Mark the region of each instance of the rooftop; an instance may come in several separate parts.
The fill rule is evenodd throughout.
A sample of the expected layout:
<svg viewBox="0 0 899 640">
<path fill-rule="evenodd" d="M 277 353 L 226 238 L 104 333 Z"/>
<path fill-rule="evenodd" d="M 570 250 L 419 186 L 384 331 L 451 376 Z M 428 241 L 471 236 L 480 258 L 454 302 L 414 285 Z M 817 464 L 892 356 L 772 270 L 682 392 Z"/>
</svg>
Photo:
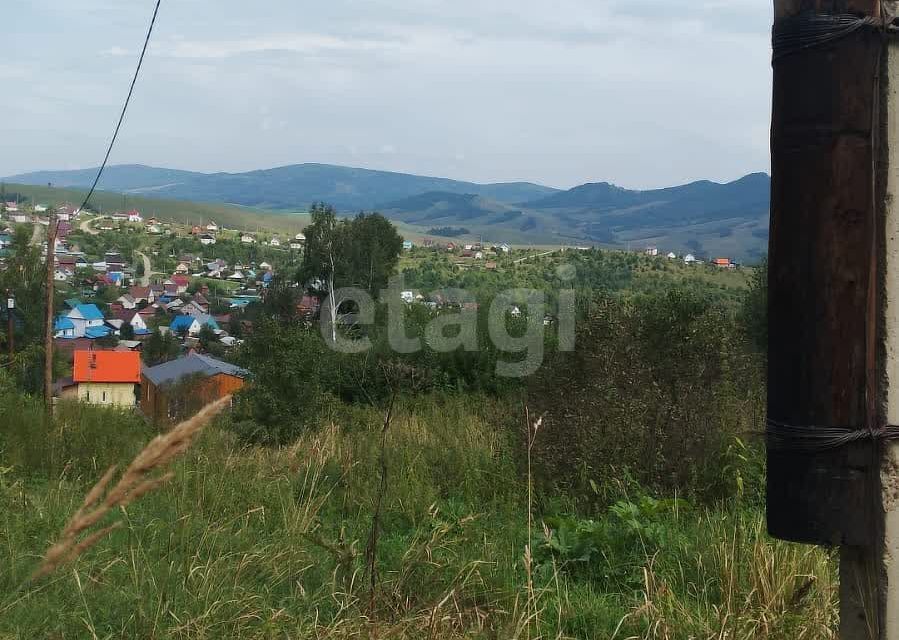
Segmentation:
<svg viewBox="0 0 899 640">
<path fill-rule="evenodd" d="M 77 383 L 93 382 L 126 383 L 138 384 L 140 380 L 141 360 L 138 352 L 99 351 L 74 351 L 73 379 Z"/>
</svg>

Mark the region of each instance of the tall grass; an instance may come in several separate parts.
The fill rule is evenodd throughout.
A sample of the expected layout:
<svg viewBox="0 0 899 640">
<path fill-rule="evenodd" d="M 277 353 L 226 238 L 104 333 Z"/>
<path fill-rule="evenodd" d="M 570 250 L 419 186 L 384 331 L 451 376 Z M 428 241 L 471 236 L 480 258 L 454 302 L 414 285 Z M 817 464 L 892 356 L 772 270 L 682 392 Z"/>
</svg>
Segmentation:
<svg viewBox="0 0 899 640">
<path fill-rule="evenodd" d="M 521 475 L 505 404 L 484 399 L 440 396 L 400 401 L 387 438 L 390 481 L 384 494 L 382 532 L 376 559 L 380 581 L 371 607 L 363 555 L 377 489 L 381 414 L 355 409 L 350 423 L 329 424 L 282 449 L 242 448 L 227 429 L 212 428 L 171 468 L 176 476 L 167 485 L 118 511 L 124 525 L 68 567 L 22 593 L 16 592 L 109 463 L 129 461 L 149 438 L 146 428 L 119 414 L 78 407 L 60 410 L 60 421 L 45 425 L 22 407 L 20 423 L 0 422 L 0 637 L 117 638 L 635 638 L 834 638 L 836 586 L 832 559 L 824 551 L 772 541 L 765 536 L 759 510 L 732 504 L 714 508 L 681 506 L 651 509 L 639 505 L 669 504 L 622 493 L 617 509 L 584 515 L 559 507 L 529 508 L 527 479 Z M 577 530 L 589 553 L 586 560 L 571 552 L 570 533 Z M 37 428 L 43 443 L 31 443 L 23 433 Z M 60 429 L 68 410 L 84 415 Z M 649 515 L 630 525 L 629 508 Z M 534 503 L 566 505 L 566 501 L 542 499 Z M 530 568 L 524 550 L 533 549 Z"/>
</svg>

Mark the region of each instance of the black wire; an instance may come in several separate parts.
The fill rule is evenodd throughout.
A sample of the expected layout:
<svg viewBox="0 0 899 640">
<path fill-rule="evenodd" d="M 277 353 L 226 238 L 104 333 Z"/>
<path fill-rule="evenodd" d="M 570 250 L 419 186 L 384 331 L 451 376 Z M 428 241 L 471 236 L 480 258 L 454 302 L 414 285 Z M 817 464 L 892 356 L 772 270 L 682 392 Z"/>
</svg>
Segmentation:
<svg viewBox="0 0 899 640">
<path fill-rule="evenodd" d="M 134 90 L 143 62 L 155 24 L 162 0 L 157 0 L 149 27 L 140 56 L 130 87 L 111 140 L 108 147 L 103 161 L 99 169 L 91 187 L 80 208 L 84 209 L 92 196 L 107 164 L 121 127 Z"/>
</svg>

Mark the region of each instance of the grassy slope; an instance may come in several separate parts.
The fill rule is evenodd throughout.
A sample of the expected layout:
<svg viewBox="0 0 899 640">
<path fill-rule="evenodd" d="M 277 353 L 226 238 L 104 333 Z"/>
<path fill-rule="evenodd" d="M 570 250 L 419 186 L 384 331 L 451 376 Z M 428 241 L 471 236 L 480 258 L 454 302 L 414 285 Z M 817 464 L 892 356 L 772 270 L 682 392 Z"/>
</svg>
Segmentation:
<svg viewBox="0 0 899 640">
<path fill-rule="evenodd" d="M 215 220 L 219 225 L 248 230 L 262 229 L 280 233 L 296 233 L 308 223 L 308 216 L 289 213 L 274 213 L 256 209 L 224 205 L 128 196 L 123 206 L 139 209 L 146 217 L 154 216 L 160 219 L 183 224 L 188 220 L 193 224 Z M 53 188 L 14 184 L 5 184 L 7 191 L 16 192 L 33 199 L 35 203 L 49 205 L 67 202 L 79 205 L 87 193 L 81 190 Z M 123 209 L 122 195 L 106 192 L 96 192 L 92 197 L 93 208 L 100 207 L 105 213 Z"/>
<path fill-rule="evenodd" d="M 826 551 L 773 541 L 765 536 L 761 511 L 751 506 L 714 509 L 684 507 L 656 516 L 652 524 L 663 528 L 665 544 L 659 549 L 651 531 L 623 530 L 619 539 L 602 549 L 601 569 L 585 573 L 576 566 L 554 565 L 544 553 L 539 513 L 533 529 L 533 585 L 529 587 L 526 557 L 528 514 L 526 483 L 517 472 L 507 407 L 482 399 L 428 397 L 400 406 L 388 443 L 390 474 L 378 557 L 380 584 L 375 601 L 370 600 L 364 555 L 377 483 L 380 413 L 358 407 L 335 414 L 338 423 L 283 450 L 242 449 L 215 426 L 175 467 L 175 480 L 116 515 L 125 527 L 43 583 L 18 590 L 93 482 L 110 463 L 125 463 L 153 433 L 128 414 L 64 405 L 59 418 L 82 425 L 79 431 L 44 428 L 38 401 L 0 401 L 0 446 L 4 452 L 0 486 L 0 567 L 0 638 L 48 637 L 259 638 L 613 638 L 833 638 L 837 612 L 834 564 Z"/>
</svg>

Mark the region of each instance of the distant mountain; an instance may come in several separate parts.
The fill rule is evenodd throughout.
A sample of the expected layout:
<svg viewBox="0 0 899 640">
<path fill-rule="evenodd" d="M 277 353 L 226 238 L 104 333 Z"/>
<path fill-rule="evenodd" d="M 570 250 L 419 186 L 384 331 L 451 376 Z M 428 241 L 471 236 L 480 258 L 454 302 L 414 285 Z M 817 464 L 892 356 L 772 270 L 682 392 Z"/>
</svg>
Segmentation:
<svg viewBox="0 0 899 640">
<path fill-rule="evenodd" d="M 99 188 L 115 192 L 199 202 L 213 202 L 288 211 L 304 210 L 314 201 L 326 201 L 345 213 L 376 209 L 402 225 L 403 232 L 425 235 L 432 228 L 465 228 L 474 237 L 514 243 L 600 245 L 616 247 L 658 246 L 661 250 L 754 259 L 767 250 L 770 179 L 766 174 L 751 174 L 730 183 L 704 181 L 645 191 L 625 189 L 605 182 L 586 184 L 564 191 L 529 183 L 478 184 L 447 179 L 319 164 L 303 164 L 237 174 L 224 173 L 208 174 L 132 165 L 108 167 Z M 33 173 L 7 178 L 7 182 L 87 188 L 93 179 L 94 170 Z"/>
<path fill-rule="evenodd" d="M 243 173 L 221 173 L 207 174 L 133 165 L 112 166 L 105 170 L 98 188 L 105 190 L 203 202 L 222 202 L 247 206 L 289 210 L 305 209 L 315 201 L 325 201 L 345 212 L 372 208 L 379 203 L 392 201 L 432 191 L 479 195 L 510 203 L 541 198 L 555 193 L 557 189 L 529 183 L 476 184 L 448 179 L 320 164 L 301 164 Z M 87 188 L 91 185 L 96 169 L 73 171 L 45 171 L 8 177 L 5 181 L 26 184 Z"/>
<path fill-rule="evenodd" d="M 521 215 L 521 211 L 497 201 L 474 194 L 458 194 L 438 191 L 430 192 L 381 205 L 375 208 L 389 217 L 413 224 L 455 222 L 481 219 L 485 222 L 491 218 L 511 219 L 508 214 Z"/>
</svg>

